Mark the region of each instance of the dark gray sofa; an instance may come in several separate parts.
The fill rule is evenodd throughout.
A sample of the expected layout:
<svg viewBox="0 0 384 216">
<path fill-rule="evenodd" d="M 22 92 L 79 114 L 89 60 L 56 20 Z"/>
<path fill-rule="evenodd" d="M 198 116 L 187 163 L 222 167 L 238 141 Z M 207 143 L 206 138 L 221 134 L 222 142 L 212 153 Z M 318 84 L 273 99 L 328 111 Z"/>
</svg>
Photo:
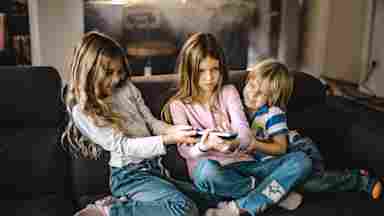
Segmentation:
<svg viewBox="0 0 384 216">
<path fill-rule="evenodd" d="M 0 123 L 0 165 L 2 173 L 0 180 L 1 204 L 0 212 L 4 215 L 20 215 L 53 216 L 70 215 L 90 202 L 109 193 L 108 184 L 109 169 L 105 161 L 109 160 L 106 152 L 100 160 L 95 161 L 71 157 L 60 147 L 59 140 L 62 128 L 66 118 L 63 105 L 60 98 L 61 80 L 56 70 L 49 67 L 0 67 Z M 289 106 L 288 123 L 291 128 L 298 129 L 318 142 L 327 160 L 327 166 L 334 168 L 361 167 L 372 167 L 379 175 L 384 175 L 384 148 L 383 144 L 384 114 L 364 107 L 338 97 L 327 97 L 325 93 L 326 89 L 318 80 L 306 74 L 298 72 L 295 76 L 295 86 L 293 98 Z M 350 215 L 380 215 L 384 210 L 384 201 L 370 201 L 362 194 L 346 192 L 337 194 L 331 193 L 305 194 L 304 204 L 296 211 L 286 211 L 276 207 L 269 210 L 262 215 L 308 216 L 323 215 L 331 216 Z M 147 104 L 156 116 L 159 116 L 160 110 L 166 99 L 173 93 L 176 80 L 176 75 L 159 75 L 148 79 L 144 77 L 133 78 L 134 82 L 141 91 Z M 173 146 L 164 159 L 173 176 L 180 179 L 187 179 L 184 161 L 180 157 Z M 231 81 L 240 89 L 246 73 L 240 71 L 231 72 Z"/>
</svg>

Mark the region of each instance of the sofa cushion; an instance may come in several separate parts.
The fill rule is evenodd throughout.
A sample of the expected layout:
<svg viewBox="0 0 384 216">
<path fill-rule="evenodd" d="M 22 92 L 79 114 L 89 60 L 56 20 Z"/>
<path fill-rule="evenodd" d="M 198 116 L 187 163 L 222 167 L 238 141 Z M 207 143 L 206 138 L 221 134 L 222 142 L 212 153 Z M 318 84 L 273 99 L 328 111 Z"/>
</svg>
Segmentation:
<svg viewBox="0 0 384 216">
<path fill-rule="evenodd" d="M 322 82 L 318 79 L 309 74 L 302 72 L 294 72 L 294 86 L 293 90 L 292 95 L 288 104 L 288 110 L 293 112 L 302 111 L 309 107 L 319 104 L 324 104 L 326 96 L 326 86 L 322 84 Z"/>
<path fill-rule="evenodd" d="M 289 111 L 287 115 L 288 122 L 288 126 L 290 129 L 299 131 L 301 135 L 312 138 L 311 139 L 315 142 L 325 158 L 326 167 L 342 168 L 348 167 L 352 159 L 346 155 L 345 155 L 343 142 L 346 131 L 346 127 L 345 126 L 351 118 L 342 111 L 334 109 L 323 104 L 317 104 L 300 111 Z M 340 160 L 342 154 L 344 155 L 343 160 Z"/>
<path fill-rule="evenodd" d="M 342 134 L 343 138 L 343 146 L 344 152 L 352 159 L 350 163 L 352 166 L 369 167 L 375 170 L 379 175 L 384 176 L 384 145 L 382 145 L 384 138 L 383 127 L 384 129 L 384 112 L 377 111 L 342 97 L 337 97 L 331 96 L 327 98 L 327 106 L 333 109 L 343 113 L 332 119 L 333 124 L 341 125 L 338 127 L 331 126 Z M 343 118 L 339 117 L 341 116 L 346 116 Z"/>
<path fill-rule="evenodd" d="M 63 194 L 70 190 L 68 187 L 68 169 L 66 156 L 63 152 L 59 142 L 60 132 L 55 128 L 22 128 L 18 129 L 3 129 L 0 138 L 0 169 L 2 173 L 0 180 L 0 189 L 1 193 L 0 197 L 4 197 L 13 198 L 22 197 L 27 199 L 41 196 L 45 194 Z"/>
<path fill-rule="evenodd" d="M 49 195 L 65 196 L 71 192 L 68 176 L 68 170 L 66 154 L 64 154 L 59 143 L 61 133 L 59 129 L 60 122 L 63 118 L 63 107 L 60 99 L 61 81 L 57 71 L 50 67 L 0 67 L 0 72 L 1 76 L 0 83 L 0 169 L 2 173 L 0 180 L 0 184 L 1 198 L 5 198 L 11 200 L 18 200 L 22 203 L 27 200 L 34 200 Z"/>
<path fill-rule="evenodd" d="M 37 198 L 31 199 L 20 199 L 20 197 L 17 199 L 9 199 L 1 201 L 1 211 L 2 215 L 23 216 L 65 216 L 74 215 L 75 209 L 72 203 L 70 198 L 60 195 L 46 195 Z"/>
<path fill-rule="evenodd" d="M 269 216 L 337 216 L 346 215 L 351 216 L 374 215 L 380 215 L 380 212 L 384 211 L 384 201 L 374 201 L 368 200 L 365 195 L 353 192 L 339 192 L 337 193 L 320 193 L 304 194 L 303 204 L 297 209 L 293 211 L 289 211 L 276 207 L 274 207 L 268 210 L 262 215 Z"/>
<path fill-rule="evenodd" d="M 0 67 L 1 80 L 0 91 L 0 128 L 10 128 L 33 127 L 56 126 L 63 116 L 62 104 L 60 99 L 61 81 L 57 71 L 53 68 L 49 67 Z"/>
<path fill-rule="evenodd" d="M 71 158 L 70 166 L 72 171 L 72 180 L 73 193 L 75 201 L 78 207 L 84 207 L 90 201 L 97 200 L 93 197 L 99 197 L 99 195 L 110 194 L 109 183 L 109 177 L 110 169 L 108 164 L 109 156 L 105 151 L 101 156 L 98 160 L 94 160 L 82 158 Z"/>
<path fill-rule="evenodd" d="M 146 77 L 141 76 L 133 77 L 132 80 L 135 85 L 140 91 L 142 95 L 146 105 L 150 108 L 152 112 L 155 117 L 160 118 L 160 114 L 163 107 L 169 98 L 176 93 L 176 84 L 178 76 L 173 74 L 169 75 L 163 75 L 153 76 L 149 79 Z"/>
</svg>

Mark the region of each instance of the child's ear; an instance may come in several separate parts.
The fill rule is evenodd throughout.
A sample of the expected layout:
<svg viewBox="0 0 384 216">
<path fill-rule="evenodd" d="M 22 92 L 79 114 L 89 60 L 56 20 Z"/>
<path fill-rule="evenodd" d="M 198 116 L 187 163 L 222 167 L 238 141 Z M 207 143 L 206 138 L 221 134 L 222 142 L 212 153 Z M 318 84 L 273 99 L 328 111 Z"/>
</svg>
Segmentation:
<svg viewBox="0 0 384 216">
<path fill-rule="evenodd" d="M 273 104 L 272 100 L 270 99 L 269 98 L 267 103 L 270 108 Z"/>
</svg>

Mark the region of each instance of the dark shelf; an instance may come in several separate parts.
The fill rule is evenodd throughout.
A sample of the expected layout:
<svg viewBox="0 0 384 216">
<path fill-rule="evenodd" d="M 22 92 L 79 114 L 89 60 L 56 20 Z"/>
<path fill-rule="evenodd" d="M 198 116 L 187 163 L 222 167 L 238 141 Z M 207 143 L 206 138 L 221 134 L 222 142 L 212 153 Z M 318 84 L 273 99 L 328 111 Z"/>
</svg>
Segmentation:
<svg viewBox="0 0 384 216">
<path fill-rule="evenodd" d="M 28 13 L 27 6 L 15 0 L 1 0 L 0 12 L 6 14 L 6 34 L 5 49 L 0 50 L 0 65 L 27 65 L 31 64 L 31 50 L 30 39 L 29 18 Z"/>
<path fill-rule="evenodd" d="M 8 19 L 8 27 L 9 31 L 12 35 L 25 34 L 29 34 L 29 21 L 28 16 L 24 15 L 10 15 Z"/>
</svg>

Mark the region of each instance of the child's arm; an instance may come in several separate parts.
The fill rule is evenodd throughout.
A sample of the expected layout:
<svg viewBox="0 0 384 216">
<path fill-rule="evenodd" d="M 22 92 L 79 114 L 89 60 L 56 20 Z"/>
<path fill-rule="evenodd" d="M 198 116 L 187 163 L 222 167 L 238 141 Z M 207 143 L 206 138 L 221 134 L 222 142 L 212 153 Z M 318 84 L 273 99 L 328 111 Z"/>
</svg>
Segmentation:
<svg viewBox="0 0 384 216">
<path fill-rule="evenodd" d="M 196 132 L 184 130 L 185 128 L 175 128 L 173 134 L 169 134 L 162 136 L 155 136 L 131 138 L 126 136 L 121 132 L 118 132 L 109 127 L 96 126 L 91 119 L 79 110 L 79 106 L 75 106 L 72 113 L 75 124 L 79 129 L 83 135 L 87 137 L 95 143 L 99 145 L 104 149 L 111 152 L 116 152 L 130 157 L 142 159 L 151 158 L 156 156 L 163 155 L 166 153 L 165 145 L 169 144 L 173 144 L 180 141 L 188 142 L 188 137 L 193 136 Z"/>
<path fill-rule="evenodd" d="M 236 150 L 232 148 L 238 148 L 239 142 L 237 138 L 235 141 L 226 140 L 221 138 L 214 133 L 214 129 L 209 129 L 204 131 L 205 136 L 201 138 L 200 142 L 193 146 L 189 145 L 179 145 L 178 148 L 181 155 L 186 158 L 191 158 L 198 157 L 205 154 L 209 151 L 216 151 L 224 153 L 230 153 Z M 173 123 L 177 125 L 179 124 L 186 125 L 191 125 L 190 120 L 187 114 L 187 109 L 185 105 L 180 101 L 174 101 L 170 103 L 170 110 L 172 118 Z"/>
<path fill-rule="evenodd" d="M 229 115 L 231 127 L 234 131 L 238 133 L 238 137 L 232 140 L 231 144 L 242 149 L 246 149 L 250 143 L 252 134 L 251 133 L 248 122 L 241 99 L 240 100 L 240 95 L 237 90 L 233 85 L 226 85 L 224 88 L 223 98 L 225 101 L 225 105 Z"/>
<path fill-rule="evenodd" d="M 264 125 L 262 128 L 264 128 L 264 133 L 268 135 L 268 140 L 263 140 L 257 139 L 257 127 L 253 126 L 258 124 L 252 124 L 253 140 L 249 149 L 252 152 L 259 151 L 265 154 L 278 155 L 287 153 L 288 143 L 288 136 L 289 130 L 287 124 L 286 112 L 277 107 L 273 106 L 268 109 L 268 113 L 266 115 Z M 254 118 L 253 121 L 257 121 Z"/>
<path fill-rule="evenodd" d="M 168 132 L 172 127 L 173 126 L 155 118 L 143 99 L 141 93 L 137 87 L 131 83 L 131 88 L 128 88 L 127 91 L 132 91 L 135 98 L 135 100 L 139 109 L 145 120 L 148 124 L 149 127 L 151 127 L 152 131 L 155 135 L 162 135 L 168 133 Z"/>
<path fill-rule="evenodd" d="M 258 152 L 271 155 L 278 155 L 285 154 L 287 151 L 288 143 L 288 139 L 287 134 L 279 134 L 274 136 L 273 136 L 271 140 L 270 141 L 266 141 L 258 140 L 254 137 L 252 139 L 251 143 L 247 149 L 246 148 L 246 152 L 252 154 Z"/>
<path fill-rule="evenodd" d="M 171 115 L 173 123 L 176 125 L 190 125 L 187 115 L 184 108 L 184 104 L 180 101 L 174 101 L 169 104 L 169 106 Z M 195 145 L 178 145 L 178 149 L 180 153 L 181 156 L 185 158 L 191 158 L 198 157 L 205 154 L 209 150 L 207 144 L 206 146 L 203 142 L 199 142 Z"/>
</svg>

